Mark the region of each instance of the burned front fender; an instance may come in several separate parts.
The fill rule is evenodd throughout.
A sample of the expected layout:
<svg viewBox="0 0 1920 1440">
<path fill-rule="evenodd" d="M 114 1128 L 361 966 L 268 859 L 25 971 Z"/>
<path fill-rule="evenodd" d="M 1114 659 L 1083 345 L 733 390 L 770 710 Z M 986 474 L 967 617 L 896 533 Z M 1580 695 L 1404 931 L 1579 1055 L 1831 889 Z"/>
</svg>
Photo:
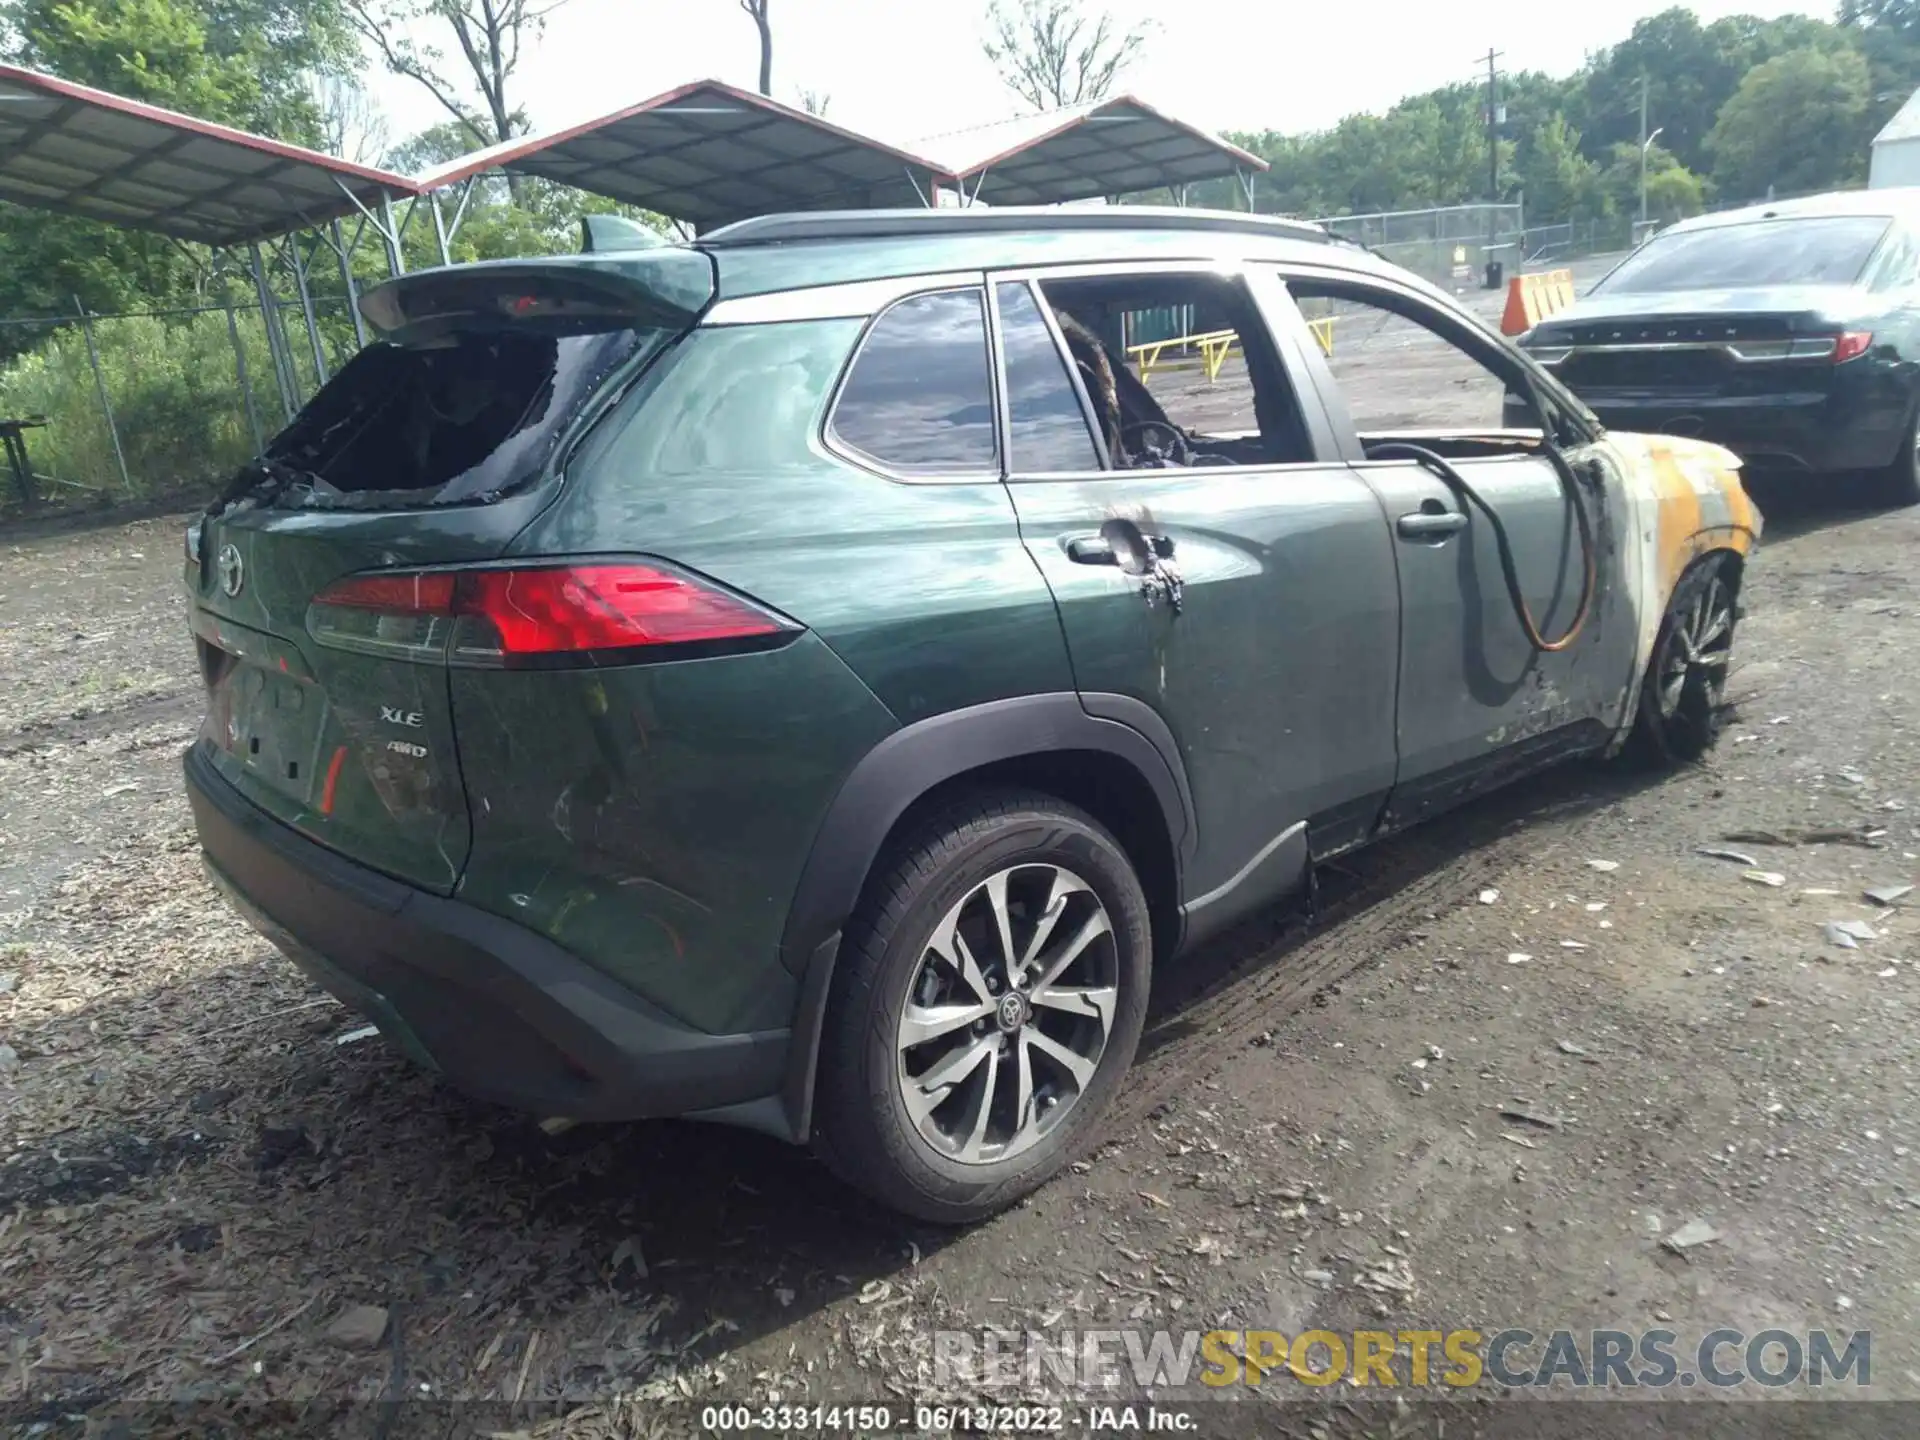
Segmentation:
<svg viewBox="0 0 1920 1440">
<path fill-rule="evenodd" d="M 1651 660 L 1662 617 L 1683 575 L 1706 555 L 1725 552 L 1745 559 L 1757 546 L 1763 527 L 1762 515 L 1742 484 L 1739 458 L 1726 448 L 1702 440 L 1609 432 L 1603 443 L 1621 469 L 1626 514 L 1620 527 L 1621 542 L 1627 549 L 1624 576 L 1636 621 L 1637 653 L 1635 689 Z M 1629 705 L 1625 712 L 1630 725 L 1634 707 Z"/>
</svg>

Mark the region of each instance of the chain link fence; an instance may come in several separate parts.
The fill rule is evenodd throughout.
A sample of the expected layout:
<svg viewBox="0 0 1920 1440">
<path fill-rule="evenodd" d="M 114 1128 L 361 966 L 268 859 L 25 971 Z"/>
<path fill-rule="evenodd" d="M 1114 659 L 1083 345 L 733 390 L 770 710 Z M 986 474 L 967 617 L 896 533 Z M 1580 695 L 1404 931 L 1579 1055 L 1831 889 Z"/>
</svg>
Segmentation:
<svg viewBox="0 0 1920 1440">
<path fill-rule="evenodd" d="M 0 434 L 9 441 L 0 463 L 0 524 L 8 517 L 204 500 L 270 437 L 358 347 L 345 300 L 316 297 L 312 338 L 297 302 L 275 303 L 270 309 L 221 301 L 119 314 L 83 313 L 0 318 L 0 391 Z M 270 345 L 267 324 L 278 327 Z"/>
</svg>

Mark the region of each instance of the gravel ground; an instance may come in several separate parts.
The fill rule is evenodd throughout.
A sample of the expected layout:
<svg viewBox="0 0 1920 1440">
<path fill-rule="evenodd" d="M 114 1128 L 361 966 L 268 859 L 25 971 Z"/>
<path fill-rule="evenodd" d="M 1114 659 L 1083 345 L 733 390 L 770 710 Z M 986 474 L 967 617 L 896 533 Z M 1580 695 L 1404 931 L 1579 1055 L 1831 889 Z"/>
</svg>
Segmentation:
<svg viewBox="0 0 1920 1440">
<path fill-rule="evenodd" d="M 1785 491 L 1767 494 L 1769 541 L 1750 570 L 1731 729 L 1707 762 L 1672 776 L 1578 766 L 1435 822 L 1328 871 L 1321 922 L 1264 916 L 1159 979 L 1144 1054 L 1100 1152 L 1006 1216 L 959 1234 L 903 1222 L 846 1192 L 802 1153 L 752 1135 L 664 1122 L 545 1135 L 418 1075 L 233 917 L 203 882 L 177 772 L 198 700 L 178 585 L 177 520 L 0 544 L 0 1124 L 0 1403 L 14 1424 L 160 1396 L 227 1407 L 283 1399 L 323 1426 L 377 1399 L 491 1399 L 501 1432 L 675 1433 L 697 1424 L 696 1401 L 960 1398 L 964 1375 L 933 1390 L 931 1330 L 982 1326 L 1368 1328 L 1871 1329 L 1874 1395 L 1920 1398 L 1920 1042 L 1915 911 L 1868 904 L 1863 888 L 1915 880 L 1920 839 L 1920 676 L 1903 668 L 1920 512 L 1871 513 Z M 1302 1434 L 1384 1434 L 1322 1399 Z M 1718 1238 L 1678 1255 L 1659 1239 L 1697 1219 Z M 1866 921 L 1874 937 L 1841 949 L 1823 926 Z"/>
</svg>

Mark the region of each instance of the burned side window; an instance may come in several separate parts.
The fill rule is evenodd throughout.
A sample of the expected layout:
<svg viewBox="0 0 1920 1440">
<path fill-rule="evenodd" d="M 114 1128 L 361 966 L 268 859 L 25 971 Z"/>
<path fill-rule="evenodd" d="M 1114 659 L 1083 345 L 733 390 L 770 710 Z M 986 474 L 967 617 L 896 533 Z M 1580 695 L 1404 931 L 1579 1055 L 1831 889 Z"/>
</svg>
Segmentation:
<svg viewBox="0 0 1920 1440">
<path fill-rule="evenodd" d="M 919 294 L 896 303 L 877 319 L 861 342 L 828 426 L 834 439 L 884 468 L 909 475 L 994 473 L 998 462 L 983 298 L 978 289 Z"/>
</svg>

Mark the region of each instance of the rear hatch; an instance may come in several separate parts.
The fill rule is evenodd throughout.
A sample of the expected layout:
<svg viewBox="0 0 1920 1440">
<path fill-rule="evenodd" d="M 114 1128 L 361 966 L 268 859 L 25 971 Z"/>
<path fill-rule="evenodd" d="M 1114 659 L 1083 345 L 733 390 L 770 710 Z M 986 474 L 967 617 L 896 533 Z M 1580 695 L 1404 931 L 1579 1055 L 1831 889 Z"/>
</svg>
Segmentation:
<svg viewBox="0 0 1920 1440">
<path fill-rule="evenodd" d="M 449 621 L 418 606 L 379 604 L 396 582 L 365 573 L 491 562 L 556 495 L 571 442 L 696 318 L 713 293 L 710 261 L 695 250 L 663 249 L 638 254 L 464 267 L 407 277 L 367 293 L 361 309 L 384 337 L 354 358 L 189 531 L 187 580 L 208 709 L 199 741 L 219 771 L 257 805 L 325 845 L 372 867 L 443 894 L 452 890 L 467 856 L 471 831 L 449 703 Z"/>
</svg>

